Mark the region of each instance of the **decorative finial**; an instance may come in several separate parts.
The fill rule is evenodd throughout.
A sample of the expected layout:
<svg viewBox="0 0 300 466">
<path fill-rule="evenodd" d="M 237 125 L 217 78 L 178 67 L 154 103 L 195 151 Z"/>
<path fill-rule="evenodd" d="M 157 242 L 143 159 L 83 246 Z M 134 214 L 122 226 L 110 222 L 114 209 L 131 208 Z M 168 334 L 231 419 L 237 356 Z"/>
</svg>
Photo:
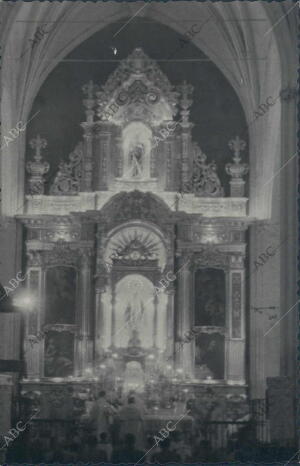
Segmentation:
<svg viewBox="0 0 300 466">
<path fill-rule="evenodd" d="M 43 177 L 49 170 L 50 166 L 48 162 L 44 161 L 42 163 L 42 156 L 41 152 L 47 145 L 47 141 L 38 135 L 35 139 L 30 140 L 29 144 L 31 148 L 35 149 L 35 153 L 33 157 L 34 161 L 30 161 L 26 164 L 26 168 L 27 172 L 31 175 L 29 179 L 29 190 L 30 194 L 44 194 L 44 181 Z"/>
<path fill-rule="evenodd" d="M 86 96 L 86 97 L 83 101 L 83 103 L 87 110 L 86 109 L 87 122 L 92 124 L 93 120 L 94 114 L 93 108 L 94 108 L 96 104 L 96 100 L 95 95 L 98 90 L 99 90 L 99 86 L 95 85 L 91 79 L 88 83 L 83 86 L 82 87 L 83 92 Z"/>
<path fill-rule="evenodd" d="M 193 86 L 185 81 L 182 84 L 177 87 L 181 95 L 180 105 L 182 109 L 181 114 L 183 127 L 188 127 L 190 126 L 189 119 L 189 107 L 193 104 L 193 100 L 189 98 L 193 91 Z"/>
<path fill-rule="evenodd" d="M 40 161 L 42 157 L 41 154 L 41 149 L 43 149 L 47 147 L 47 142 L 46 140 L 41 138 L 39 134 L 38 134 L 36 138 L 29 141 L 30 147 L 36 150 L 36 152 L 34 156 L 34 160 L 36 161 Z"/>
<path fill-rule="evenodd" d="M 240 139 L 239 136 L 236 136 L 235 139 L 230 140 L 228 144 L 229 147 L 232 151 L 233 149 L 234 155 L 233 160 L 237 162 L 238 163 L 241 159 L 240 155 L 241 151 L 244 151 L 246 147 L 246 142 Z"/>
<path fill-rule="evenodd" d="M 240 139 L 238 135 L 234 139 L 230 140 L 228 144 L 229 148 L 234 152 L 233 163 L 226 164 L 225 169 L 226 171 L 232 178 L 230 182 L 230 193 L 231 197 L 244 197 L 244 192 L 245 182 L 242 177 L 248 173 L 249 169 L 248 164 L 244 163 L 240 163 L 242 159 L 240 154 L 246 147 L 246 142 Z"/>
<path fill-rule="evenodd" d="M 95 87 L 96 87 L 91 79 L 88 83 L 82 86 L 82 91 L 83 89 L 84 94 L 86 94 L 87 99 L 94 99 Z"/>
</svg>

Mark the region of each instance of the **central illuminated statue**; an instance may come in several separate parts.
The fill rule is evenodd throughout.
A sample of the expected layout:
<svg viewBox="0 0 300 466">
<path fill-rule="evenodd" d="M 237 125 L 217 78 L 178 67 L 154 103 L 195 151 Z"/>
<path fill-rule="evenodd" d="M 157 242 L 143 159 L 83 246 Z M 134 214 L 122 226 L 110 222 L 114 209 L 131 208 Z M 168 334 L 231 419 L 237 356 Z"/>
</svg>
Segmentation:
<svg viewBox="0 0 300 466">
<path fill-rule="evenodd" d="M 131 169 L 131 177 L 137 179 L 138 179 L 142 178 L 143 174 L 143 162 L 144 157 L 145 149 L 144 145 L 142 143 L 138 143 L 130 150 L 129 155 L 129 161 Z"/>
</svg>

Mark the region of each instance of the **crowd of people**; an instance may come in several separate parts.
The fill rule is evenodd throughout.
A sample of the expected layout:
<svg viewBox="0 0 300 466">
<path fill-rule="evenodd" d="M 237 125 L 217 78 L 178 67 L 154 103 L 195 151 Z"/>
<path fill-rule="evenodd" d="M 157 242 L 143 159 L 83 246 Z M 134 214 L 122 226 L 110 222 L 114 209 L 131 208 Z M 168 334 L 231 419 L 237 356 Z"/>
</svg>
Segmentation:
<svg viewBox="0 0 300 466">
<path fill-rule="evenodd" d="M 182 464 L 201 462 L 239 461 L 243 462 L 252 461 L 260 462 L 270 460 L 274 457 L 274 448 L 270 445 L 259 444 L 255 438 L 253 425 L 245 423 L 244 427 L 227 439 L 226 444 L 217 446 L 209 435 L 207 425 L 200 426 L 195 422 L 190 430 L 179 428 L 170 430 L 167 436 L 161 438 L 157 432 L 150 434 L 145 424 L 145 411 L 142 398 L 136 393 L 130 392 L 125 400 L 110 400 L 104 391 L 101 391 L 96 399 L 88 401 L 86 405 L 87 409 L 79 421 L 64 431 L 48 431 L 39 427 L 38 423 L 26 432 L 27 438 L 16 440 L 8 451 L 7 462 L 38 464 L 42 463 L 51 464 L 105 463 L 110 464 L 128 463 L 135 464 L 164 464 L 171 462 Z M 288 455 L 292 456 L 294 450 L 281 448 L 276 450 L 276 457 L 285 460 Z"/>
</svg>

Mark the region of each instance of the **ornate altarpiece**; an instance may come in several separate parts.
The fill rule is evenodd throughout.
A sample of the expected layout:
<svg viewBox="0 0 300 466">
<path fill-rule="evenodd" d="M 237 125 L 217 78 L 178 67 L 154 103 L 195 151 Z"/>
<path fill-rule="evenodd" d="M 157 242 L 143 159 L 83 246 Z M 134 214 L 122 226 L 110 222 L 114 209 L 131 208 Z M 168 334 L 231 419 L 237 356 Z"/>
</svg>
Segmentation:
<svg viewBox="0 0 300 466">
<path fill-rule="evenodd" d="M 83 137 L 66 162 L 62 160 L 48 194 L 44 189 L 44 174 L 50 168 L 42 160 L 41 152 L 46 142 L 38 137 L 31 146 L 36 150 L 34 163 L 26 165 L 30 176 L 28 183 L 31 199 L 27 195 L 27 213 L 20 218 L 26 229 L 27 269 L 29 273 L 29 288 L 37 297 L 35 308 L 28 317 L 26 331 L 27 384 L 36 384 L 42 380 L 46 387 L 51 380 L 71 383 L 98 380 L 104 376 L 117 386 L 115 374 L 128 377 L 130 363 L 137 363 L 145 375 L 160 356 L 170 371 L 173 386 L 188 384 L 190 392 L 210 383 L 228 395 L 234 390 L 244 397 L 246 388 L 245 361 L 245 232 L 250 221 L 246 215 L 245 182 L 242 177 L 248 172 L 247 165 L 239 162 L 246 144 L 237 137 L 228 144 L 234 152 L 233 163 L 226 166 L 226 172 L 231 176 L 229 197 L 225 198 L 215 162 L 207 162 L 207 157 L 192 139 L 191 132 L 193 124 L 189 121 L 192 87 L 185 82 L 175 89 L 154 62 L 147 57 L 141 49 L 135 49 L 129 58 L 124 60 L 101 88 L 91 82 L 84 86 L 86 121 L 81 123 Z M 222 281 L 223 297 L 217 303 L 211 295 L 197 301 L 198 284 L 215 275 Z M 58 286 L 64 310 L 46 293 Z M 222 321 L 196 319 L 204 313 L 223 314 Z M 199 333 L 194 340 L 184 343 L 185 334 L 194 326 Z M 44 331 L 44 337 L 31 346 L 29 336 Z M 52 305 L 56 307 L 55 315 L 61 314 L 60 318 L 47 320 Z M 65 352 L 61 342 L 64 338 L 69 349 Z M 176 278 L 161 286 L 171 274 Z M 216 342 L 222 340 L 222 350 L 216 348 Z M 73 356 L 69 350 L 73 343 Z"/>
</svg>

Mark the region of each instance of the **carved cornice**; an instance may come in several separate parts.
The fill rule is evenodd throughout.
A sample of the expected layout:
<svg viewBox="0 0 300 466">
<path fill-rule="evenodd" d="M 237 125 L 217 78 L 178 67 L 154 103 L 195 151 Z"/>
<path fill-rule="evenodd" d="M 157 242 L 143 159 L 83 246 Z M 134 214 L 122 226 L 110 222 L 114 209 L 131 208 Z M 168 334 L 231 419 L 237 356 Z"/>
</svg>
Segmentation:
<svg viewBox="0 0 300 466">
<path fill-rule="evenodd" d="M 46 215 L 48 216 L 18 217 L 22 223 L 27 227 L 27 240 L 36 240 L 44 242 L 42 243 L 49 242 L 54 243 L 62 241 L 67 242 L 73 242 L 83 240 L 93 239 L 93 226 L 84 222 L 80 218 L 71 216 L 60 216 Z"/>
<path fill-rule="evenodd" d="M 201 253 L 197 252 L 192 259 L 194 267 L 198 266 L 203 267 L 210 267 L 215 266 L 223 268 L 229 268 L 230 264 L 230 256 L 222 252 L 215 248 L 207 249 L 202 248 Z"/>
<path fill-rule="evenodd" d="M 78 250 L 69 247 L 64 245 L 58 245 L 58 246 L 49 251 L 43 252 L 43 262 L 45 266 L 52 265 L 69 265 L 77 267 L 79 262 L 79 255 Z"/>
<path fill-rule="evenodd" d="M 36 215 L 34 216 L 18 216 L 18 219 L 28 228 L 52 228 L 56 226 L 80 226 L 80 222 L 75 218 L 71 216 L 65 215 Z"/>
<path fill-rule="evenodd" d="M 78 269 L 84 265 L 90 265 L 94 252 L 93 248 L 90 242 L 86 243 L 67 243 L 62 241 L 57 243 L 49 248 L 49 245 L 43 245 L 48 247 L 47 249 L 37 248 L 39 249 L 30 249 L 32 245 L 27 242 L 27 255 L 28 259 L 27 264 L 28 267 L 39 266 L 39 267 L 56 266 L 54 265 L 61 266 L 63 265 L 68 266 L 72 266 Z"/>
<path fill-rule="evenodd" d="M 184 223 L 178 222 L 178 230 L 177 242 L 179 246 L 182 243 L 191 244 L 197 247 L 202 244 L 231 244 L 244 243 L 245 239 L 245 231 L 248 226 L 246 222 L 238 221 L 227 221 L 227 219 L 204 219 L 200 217 L 197 219 L 192 217 L 189 219 L 185 219 Z"/>
<path fill-rule="evenodd" d="M 200 267 L 219 267 L 225 269 L 239 269 L 243 270 L 244 268 L 245 248 L 239 246 L 228 249 L 228 248 L 213 246 L 206 246 L 198 248 L 196 252 L 193 248 L 190 249 L 186 247 L 180 247 L 176 254 L 180 259 L 180 263 L 184 264 L 186 263 L 188 268 L 193 269 Z"/>
<path fill-rule="evenodd" d="M 67 332 L 72 334 L 76 334 L 77 333 L 79 329 L 78 325 L 64 324 L 47 324 L 43 326 L 43 331 L 46 333 L 51 331 L 55 331 L 60 333 L 63 332 Z"/>
</svg>

